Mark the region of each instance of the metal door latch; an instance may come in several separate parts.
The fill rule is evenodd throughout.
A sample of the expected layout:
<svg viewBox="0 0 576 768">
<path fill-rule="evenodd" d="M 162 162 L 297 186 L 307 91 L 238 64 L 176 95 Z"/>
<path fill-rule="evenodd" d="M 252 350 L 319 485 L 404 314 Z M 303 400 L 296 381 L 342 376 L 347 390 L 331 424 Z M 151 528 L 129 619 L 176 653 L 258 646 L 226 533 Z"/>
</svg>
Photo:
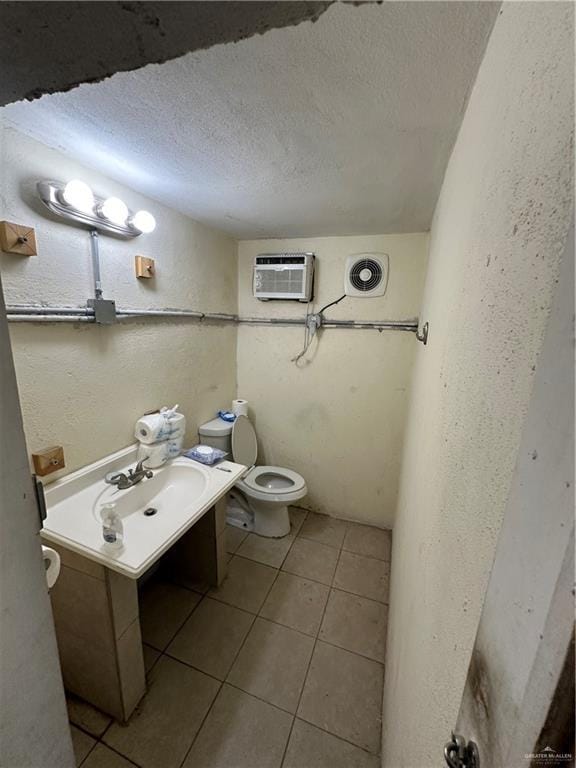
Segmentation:
<svg viewBox="0 0 576 768">
<path fill-rule="evenodd" d="M 451 741 L 446 744 L 444 748 L 444 753 L 446 764 L 451 768 L 480 768 L 480 764 L 478 748 L 475 742 L 471 741 L 466 742 L 465 738 L 458 734 L 452 733 Z"/>
</svg>

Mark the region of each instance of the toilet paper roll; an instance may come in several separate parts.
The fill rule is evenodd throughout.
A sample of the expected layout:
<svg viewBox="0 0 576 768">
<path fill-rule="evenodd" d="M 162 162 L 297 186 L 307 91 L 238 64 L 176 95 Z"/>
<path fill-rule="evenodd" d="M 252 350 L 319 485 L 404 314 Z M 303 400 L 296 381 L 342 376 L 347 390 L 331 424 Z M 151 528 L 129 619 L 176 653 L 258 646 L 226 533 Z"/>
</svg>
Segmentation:
<svg viewBox="0 0 576 768">
<path fill-rule="evenodd" d="M 232 401 L 232 412 L 237 416 L 241 415 L 248 416 L 248 401 L 243 399 L 236 399 Z"/>
<path fill-rule="evenodd" d="M 141 444 L 138 451 L 137 461 L 143 461 L 145 468 L 154 469 L 160 468 L 169 459 L 168 450 L 168 441 L 164 441 L 159 443 L 150 445 Z"/>
<path fill-rule="evenodd" d="M 155 413 L 143 417 L 136 422 L 134 436 L 143 444 L 148 445 L 168 439 L 176 439 L 184 436 L 186 423 L 184 414 L 176 413 L 167 417 L 162 413 Z"/>
<path fill-rule="evenodd" d="M 42 545 L 43 560 L 46 573 L 46 577 L 47 585 L 49 589 L 53 587 L 60 573 L 61 563 L 60 555 L 53 549 Z"/>
<path fill-rule="evenodd" d="M 136 423 L 134 434 L 137 439 L 142 443 L 147 444 L 151 444 L 163 438 L 161 436 L 166 426 L 166 420 L 163 414 L 156 413 L 141 417 Z"/>
</svg>

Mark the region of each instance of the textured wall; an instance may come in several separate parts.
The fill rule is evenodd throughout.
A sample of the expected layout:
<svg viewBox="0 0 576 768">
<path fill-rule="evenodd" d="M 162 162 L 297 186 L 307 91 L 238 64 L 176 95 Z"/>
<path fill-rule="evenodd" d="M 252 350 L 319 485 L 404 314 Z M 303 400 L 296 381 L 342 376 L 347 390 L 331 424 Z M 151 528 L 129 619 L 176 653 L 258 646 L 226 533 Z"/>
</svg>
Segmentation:
<svg viewBox="0 0 576 768">
<path fill-rule="evenodd" d="M 52 616 L 39 535 L 39 522 L 25 446 L 19 399 L 2 296 L 0 294 L 0 541 L 2 545 L 0 560 L 0 740 L 0 765 L 51 768 L 72 768 L 75 764 L 69 729 Z"/>
<path fill-rule="evenodd" d="M 431 233 L 430 259 L 422 313 L 431 326 L 428 346 L 417 350 L 392 561 L 391 597 L 383 728 L 383 765 L 391 768 L 425 768 L 442 763 L 442 747 L 455 723 L 517 452 L 535 368 L 547 320 L 572 205 L 573 101 L 573 21 L 571 4 L 553 3 L 505 3 L 491 37 L 446 174 Z"/>
<path fill-rule="evenodd" d="M 146 411 L 165 404 L 179 403 L 188 420 L 190 440 L 195 438 L 196 424 L 212 416 L 219 406 L 233 397 L 235 390 L 236 327 L 199 325 L 193 321 L 148 320 L 101 327 L 90 325 L 12 324 L 10 329 L 29 452 L 56 443 L 64 446 L 68 472 L 131 443 L 134 420 Z M 4 254 L 0 256 L 6 303 L 29 302 L 81 306 L 93 292 L 88 234 L 80 228 L 44 216 L 34 195 L 34 181 L 41 178 L 80 178 L 89 183 L 97 194 L 117 194 L 133 209 L 144 207 L 158 219 L 156 232 L 126 242 L 105 236 L 100 237 L 104 297 L 115 299 L 119 307 L 176 307 L 235 313 L 237 300 L 236 247 L 232 240 L 78 165 L 63 155 L 9 129 L 3 129 L 1 145 L 2 172 L 0 218 L 36 226 L 39 256 L 27 258 Z M 134 272 L 134 254 L 156 258 L 157 274 L 154 280 L 137 281 Z"/>
<path fill-rule="evenodd" d="M 310 492 L 303 505 L 332 515 L 391 528 L 395 509 L 410 376 L 417 343 L 412 333 L 390 331 L 326 329 L 311 347 L 306 359 L 297 366 L 290 360 L 302 349 L 304 328 L 240 326 L 238 334 L 238 395 L 250 401 L 258 429 L 261 451 L 259 461 L 292 468 L 304 475 Z M 403 319 L 418 316 L 424 279 L 428 239 L 427 234 L 399 235 L 282 240 L 248 241 L 239 243 L 239 312 L 249 316 L 305 316 L 305 305 L 294 302 L 261 302 L 252 297 L 252 265 L 254 256 L 262 252 L 289 250 L 313 251 L 317 254 L 316 310 L 343 294 L 344 263 L 348 254 L 366 251 L 383 251 L 390 255 L 390 277 L 386 296 L 372 299 L 346 299 L 325 313 L 332 319 Z"/>
<path fill-rule="evenodd" d="M 507 504 L 457 723 L 459 733 L 464 733 L 478 744 L 484 765 L 513 767 L 527 764 L 524 754 L 538 751 L 547 745 L 562 752 L 560 712 L 556 712 L 551 732 L 542 733 L 574 629 L 574 231 L 572 226 L 560 270 L 549 322 L 536 369 L 533 389 Z M 544 742 L 535 750 L 537 740 Z"/>
</svg>

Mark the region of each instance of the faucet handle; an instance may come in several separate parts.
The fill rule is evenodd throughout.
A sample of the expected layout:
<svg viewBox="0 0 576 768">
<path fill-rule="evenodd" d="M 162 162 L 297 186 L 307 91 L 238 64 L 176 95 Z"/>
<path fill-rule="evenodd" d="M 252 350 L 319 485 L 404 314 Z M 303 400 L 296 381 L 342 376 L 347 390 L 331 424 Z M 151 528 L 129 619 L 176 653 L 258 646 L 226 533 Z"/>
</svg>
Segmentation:
<svg viewBox="0 0 576 768">
<path fill-rule="evenodd" d="M 149 457 L 150 456 L 146 456 L 141 459 L 141 460 L 137 462 L 134 472 L 139 472 L 146 471 L 144 467 L 144 463 Z"/>
<path fill-rule="evenodd" d="M 118 481 L 123 475 L 123 473 L 113 472 L 106 474 L 104 479 L 107 484 L 115 485 Z"/>
</svg>

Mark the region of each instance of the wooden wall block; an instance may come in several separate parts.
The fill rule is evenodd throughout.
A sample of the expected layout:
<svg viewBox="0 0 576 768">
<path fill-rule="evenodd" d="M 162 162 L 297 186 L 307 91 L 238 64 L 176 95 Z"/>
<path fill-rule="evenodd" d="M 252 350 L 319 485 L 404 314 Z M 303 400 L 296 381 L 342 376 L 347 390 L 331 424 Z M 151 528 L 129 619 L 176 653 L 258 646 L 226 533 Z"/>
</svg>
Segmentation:
<svg viewBox="0 0 576 768">
<path fill-rule="evenodd" d="M 155 272 L 155 264 L 154 259 L 138 255 L 135 258 L 135 264 L 136 276 L 139 278 L 150 278 L 154 276 Z"/>
<path fill-rule="evenodd" d="M 43 476 L 59 470 L 65 467 L 64 454 L 62 446 L 53 446 L 34 453 L 32 455 L 35 473 L 39 476 Z"/>
<path fill-rule="evenodd" d="M 0 247 L 3 252 L 27 256 L 37 255 L 37 250 L 35 232 L 34 228 L 5 221 L 0 221 Z"/>
</svg>

